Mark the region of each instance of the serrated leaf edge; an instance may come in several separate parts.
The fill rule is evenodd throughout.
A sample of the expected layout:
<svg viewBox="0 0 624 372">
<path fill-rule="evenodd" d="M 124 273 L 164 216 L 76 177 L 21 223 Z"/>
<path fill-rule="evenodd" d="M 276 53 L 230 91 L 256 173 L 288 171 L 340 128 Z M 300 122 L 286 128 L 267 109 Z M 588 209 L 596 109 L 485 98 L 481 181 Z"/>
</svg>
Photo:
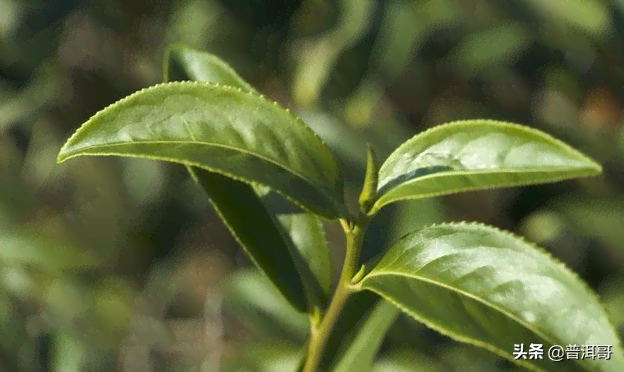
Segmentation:
<svg viewBox="0 0 624 372">
<path fill-rule="evenodd" d="M 458 190 L 443 191 L 426 193 L 427 194 L 409 195 L 389 200 L 385 197 L 398 188 L 416 181 L 420 181 L 444 176 L 452 172 L 441 172 L 425 176 L 419 177 L 394 187 L 378 197 L 370 211 L 369 214 L 375 214 L 382 208 L 387 205 L 397 202 L 407 200 L 414 200 L 467 192 L 493 189 L 545 184 L 574 179 L 596 176 L 602 172 L 602 166 L 598 169 L 587 169 L 587 171 L 578 171 L 575 173 L 569 172 L 565 175 L 537 181 L 533 180 L 505 183 L 492 186 L 479 186 L 465 187 Z M 452 175 L 457 176 L 481 174 L 512 173 L 517 172 L 494 172 L 490 170 L 479 171 L 474 170 L 470 171 L 453 171 Z M 543 169 L 534 173 L 544 173 Z M 522 173 L 531 173 L 523 169 Z"/>
<path fill-rule="evenodd" d="M 257 94 L 261 95 L 258 91 L 253 88 L 246 80 L 241 77 L 231 65 L 215 55 L 208 52 L 186 46 L 186 45 L 179 43 L 174 43 L 169 45 L 164 54 L 163 65 L 163 78 L 164 82 L 169 82 L 169 58 L 172 52 L 178 50 L 180 51 L 185 50 L 201 54 L 208 58 L 212 62 L 216 64 L 220 67 L 224 67 L 227 72 L 237 78 L 248 91 L 256 92 Z M 236 87 L 225 84 L 220 84 L 225 86 Z M 194 81 L 189 79 L 188 81 Z"/>
<path fill-rule="evenodd" d="M 483 229 L 499 233 L 518 240 L 531 247 L 547 259 L 549 259 L 563 271 L 585 291 L 587 295 L 597 303 L 603 311 L 610 327 L 610 332 L 616 341 L 614 348 L 622 352 L 622 346 L 619 337 L 613 332 L 613 327 L 608 318 L 606 308 L 598 296 L 575 272 L 570 269 L 561 261 L 542 248 L 520 236 L 493 226 L 478 222 L 471 222 L 461 221 L 459 222 L 448 222 L 428 225 L 416 231 L 424 230 L 428 228 L 441 227 L 474 226 Z M 481 347 L 513 362 L 538 372 L 543 372 L 545 371 L 532 365 L 525 365 L 524 361 L 511 358 L 510 355 L 492 345 L 466 337 L 460 336 L 448 331 L 441 327 L 434 325 L 423 317 L 419 316 L 412 312 L 392 298 L 364 285 L 366 277 L 379 276 L 383 274 L 378 274 L 370 275 L 375 268 L 373 267 L 370 272 L 355 285 L 351 286 L 355 289 L 360 290 L 365 289 L 375 293 L 392 303 L 403 311 L 432 329 L 446 336 L 459 341 Z M 556 344 L 548 337 L 544 336 L 541 332 L 537 331 L 515 316 L 471 294 L 433 281 L 401 273 L 400 275 L 392 274 L 396 276 L 415 278 L 422 281 L 426 281 L 463 295 L 473 299 L 508 316 L 513 320 L 524 326 L 550 342 Z M 587 366 L 577 361 L 581 368 L 591 371 Z M 416 232 L 414 232 L 405 235 L 402 240 Z M 624 361 L 624 355 L 620 355 L 622 361 Z"/>
<path fill-rule="evenodd" d="M 422 137 L 449 127 L 457 127 L 459 128 L 469 126 L 477 122 L 491 124 L 503 128 L 505 127 L 519 129 L 549 140 L 566 150 L 578 156 L 583 160 L 594 166 L 593 168 L 594 172 L 589 172 L 582 174 L 564 176 L 538 182 L 533 181 L 519 182 L 514 182 L 490 187 L 484 186 L 470 187 L 455 191 L 434 192 L 423 195 L 399 198 L 385 203 L 379 203 L 385 195 L 404 184 L 398 185 L 378 196 L 371 209 L 371 213 L 376 213 L 383 207 L 388 204 L 404 200 L 418 199 L 471 191 L 508 187 L 543 184 L 583 177 L 590 177 L 602 173 L 603 166 L 571 146 L 555 137 L 545 132 L 532 127 L 515 123 L 497 120 L 487 119 L 470 119 L 454 121 L 435 126 L 415 135 L 403 143 L 398 147 L 388 156 L 379 169 L 380 174 L 384 169 L 388 161 L 399 154 L 403 149 Z M 411 181 L 442 176 L 446 172 L 441 172 L 432 175 L 419 177 Z M 453 171 L 453 174 L 462 175 L 469 174 L 477 174 L 481 172 L 472 170 L 474 171 L 464 172 Z M 379 182 L 377 191 L 381 190 L 385 185 Z M 484 170 L 483 173 L 495 173 L 491 170 Z"/>
<path fill-rule="evenodd" d="M 308 305 L 307 302 L 303 311 L 286 296 L 282 292 L 278 286 L 274 283 L 272 279 L 251 253 L 246 245 L 240 239 L 236 231 L 228 222 L 224 217 L 222 212 L 218 205 L 213 200 L 208 193 L 205 193 L 210 203 L 213 207 L 219 217 L 239 245 L 239 246 L 243 248 L 248 258 L 252 261 L 254 265 L 268 280 L 275 288 L 293 307 L 297 311 L 301 313 L 306 313 Z M 189 166 L 187 166 L 187 171 L 195 182 L 200 185 L 199 181 L 193 169 Z M 302 288 L 306 288 L 302 278 L 301 279 Z M 293 264 L 296 268 L 296 265 L 293 258 Z M 275 220 L 271 222 L 275 225 Z M 278 226 L 275 226 L 277 231 Z"/>
<path fill-rule="evenodd" d="M 150 90 L 154 90 L 164 86 L 183 85 L 201 85 L 239 92 L 245 94 L 259 98 L 267 103 L 271 103 L 285 111 L 292 119 L 304 127 L 306 131 L 318 140 L 319 140 L 335 163 L 338 178 L 342 181 L 342 171 L 339 163 L 335 156 L 326 143 L 302 120 L 293 114 L 289 109 L 281 107 L 277 102 L 268 100 L 261 94 L 254 92 L 246 92 L 240 88 L 210 82 L 194 81 L 178 81 L 172 82 L 161 83 L 141 89 L 105 107 L 92 116 L 75 131 L 67 140 L 59 151 L 57 158 L 57 163 L 59 164 L 76 157 L 83 156 L 111 156 L 141 158 L 171 162 L 196 167 L 220 174 L 248 184 L 270 186 L 244 179 L 225 172 L 192 162 L 174 161 L 168 158 L 150 155 L 132 155 L 117 153 L 98 153 L 96 152 L 87 154 L 79 153 L 63 157 L 61 154 L 66 151 L 73 139 L 85 130 L 91 121 L 97 118 L 110 108 L 132 99 L 136 96 Z M 257 154 L 242 150 L 238 148 L 214 144 L 210 144 L 210 146 L 219 147 L 234 150 L 254 156 L 271 163 L 293 174 L 315 186 L 319 187 L 325 195 L 335 202 L 342 203 L 342 208 L 335 205 L 342 216 L 330 218 L 348 217 L 344 203 L 344 195 L 342 195 L 342 200 L 336 200 L 331 195 L 327 195 L 325 186 L 321 186 L 304 176 L 273 161 Z M 299 202 L 277 190 L 273 190 L 312 214 L 316 213 L 305 207 Z M 143 144 L 168 143 L 174 143 L 177 141 L 142 141 Z M 103 148 L 108 147 L 99 145 L 98 147 Z M 108 146 L 117 146 L 112 144 Z"/>
<path fill-rule="evenodd" d="M 465 127 L 480 122 L 495 125 L 493 126 L 513 128 L 523 130 L 552 141 L 569 151 L 578 155 L 589 163 L 595 165 L 598 170 L 602 171 L 602 167 L 601 165 L 566 143 L 551 135 L 545 132 L 532 127 L 515 123 L 490 119 L 470 119 L 466 120 L 459 120 L 437 125 L 415 135 L 403 143 L 391 153 L 380 167 L 380 174 L 389 159 L 393 158 L 397 154 L 406 147 L 411 145 L 415 141 L 425 136 L 445 129 L 449 127 Z"/>
</svg>

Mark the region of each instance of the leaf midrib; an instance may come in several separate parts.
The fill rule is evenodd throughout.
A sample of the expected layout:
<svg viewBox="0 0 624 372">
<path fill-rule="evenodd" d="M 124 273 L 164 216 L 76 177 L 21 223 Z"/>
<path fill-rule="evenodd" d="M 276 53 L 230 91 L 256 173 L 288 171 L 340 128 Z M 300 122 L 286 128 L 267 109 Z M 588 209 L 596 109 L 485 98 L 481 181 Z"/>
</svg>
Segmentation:
<svg viewBox="0 0 624 372">
<path fill-rule="evenodd" d="M 465 169 L 448 171 L 443 171 L 417 177 L 400 184 L 388 190 L 385 194 L 402 186 L 407 185 L 415 181 L 418 181 L 430 178 L 452 175 L 475 175 L 503 173 L 529 173 L 552 172 L 553 170 L 566 169 L 570 169 L 571 172 L 586 169 L 590 171 L 597 171 L 596 167 L 586 166 L 577 167 L 571 166 L 543 166 L 539 167 L 533 166 L 532 167 L 520 168 L 522 167 L 508 168 L 482 169 L 477 169 L 473 170 L 469 169 Z M 394 177 L 378 188 L 378 191 L 382 190 L 384 186 L 400 177 Z"/>
<path fill-rule="evenodd" d="M 280 190 L 274 189 L 265 184 L 244 178 L 222 170 L 217 168 L 209 167 L 203 164 L 179 160 L 173 161 L 169 158 L 158 156 L 148 155 L 141 155 L 121 153 L 115 153 L 108 152 L 104 153 L 79 153 L 65 158 L 60 162 L 63 162 L 72 158 L 82 156 L 111 156 L 135 158 L 155 160 L 175 163 L 187 166 L 196 167 L 211 172 L 217 173 L 233 179 L 253 186 L 262 185 L 269 188 L 290 201 L 303 210 L 309 213 L 316 213 L 308 207 L 295 198 L 287 194 Z M 344 213 L 339 203 L 337 206 L 334 199 L 330 197 L 330 198 L 334 203 L 333 207 L 336 207 L 336 217 L 329 217 L 319 214 L 320 217 L 332 219 L 340 218 L 340 215 Z M 325 190 L 324 186 L 321 190 Z M 323 195 L 327 195 L 324 191 Z"/>
<path fill-rule="evenodd" d="M 388 271 L 380 273 L 370 273 L 359 283 L 352 286 L 359 289 L 362 288 L 371 290 L 376 293 L 378 292 L 372 288 L 363 285 L 367 278 L 378 276 L 394 276 L 414 279 L 433 284 L 454 292 L 458 293 L 474 300 L 486 306 L 498 311 L 507 316 L 512 320 L 531 331 L 552 344 L 557 344 L 557 342 L 546 336 L 541 331 L 537 331 L 532 327 L 528 326 L 525 322 L 517 318 L 515 315 L 511 314 L 495 305 L 489 303 L 478 297 L 457 288 L 426 278 L 402 272 Z M 592 372 L 596 372 L 596 370 L 589 368 L 586 364 L 581 363 L 581 359 L 575 361 L 575 363 L 585 370 Z M 499 347 L 500 346 L 490 344 L 490 343 L 479 341 L 481 343 L 489 345 L 505 353 L 507 352 Z M 474 340 L 472 337 L 461 337 L 465 340 Z M 448 332 L 453 334 L 455 332 Z M 470 341 L 464 341 L 470 343 Z"/>
<path fill-rule="evenodd" d="M 478 171 L 464 171 L 444 172 L 418 177 L 412 180 L 397 185 L 379 196 L 371 209 L 372 213 L 378 211 L 387 204 L 404 200 L 421 199 L 451 194 L 452 193 L 466 192 L 484 190 L 506 187 L 524 186 L 551 183 L 573 179 L 583 177 L 590 177 L 600 173 L 600 170 L 592 167 L 578 168 L 558 177 L 554 177 L 541 180 L 530 180 L 514 182 L 506 182 L 493 185 L 486 185 L 462 187 L 458 190 L 433 191 L 421 194 L 415 194 L 403 196 L 396 198 L 388 198 L 391 193 L 405 186 L 413 185 L 417 181 L 452 175 L 485 174 L 505 173 L 506 172 Z M 538 173 L 543 171 L 507 171 L 507 173 Z M 543 172 L 548 171 L 545 166 Z"/>
<path fill-rule="evenodd" d="M 465 291 L 441 282 L 420 276 L 397 271 L 386 271 L 382 272 L 371 272 L 359 283 L 353 286 L 356 288 L 373 289 L 365 285 L 367 279 L 378 276 L 395 276 L 403 278 L 415 279 L 415 280 L 429 283 L 470 298 L 507 316 L 512 320 L 534 333 L 551 344 L 557 344 L 557 342 L 545 335 L 540 331 L 530 326 L 525 322 L 514 315 L 504 310 L 499 307 Z M 585 365 L 577 361 L 577 362 L 584 370 L 593 371 L 592 369 L 588 369 Z M 500 347 L 492 344 L 495 348 L 500 349 Z"/>
<path fill-rule="evenodd" d="M 305 181 L 320 188 L 323 194 L 335 202 L 338 200 L 326 193 L 326 186 L 321 185 L 298 172 L 279 163 L 274 160 L 259 154 L 235 147 L 210 142 L 200 141 L 177 140 L 165 141 L 148 141 L 142 140 L 130 143 L 124 142 L 109 143 L 100 145 L 94 145 L 83 147 L 79 150 L 82 151 L 93 149 L 102 149 L 116 147 L 130 147 L 135 144 L 148 145 L 169 144 L 196 145 L 221 148 L 238 152 L 253 156 L 277 166 Z M 82 153 L 76 153 L 63 157 L 59 157 L 59 162 L 64 162 L 72 158 L 80 156 L 100 156 L 104 155 L 146 158 L 156 160 L 162 160 L 166 161 L 172 158 L 149 155 L 138 155 L 134 154 L 130 155 L 119 153 L 99 153 L 95 152 L 86 154 Z M 194 163 L 177 159 L 174 163 L 179 163 L 185 165 L 190 165 L 205 169 L 210 168 Z M 227 172 L 217 172 L 230 176 Z M 253 181 L 247 180 L 248 184 Z M 211 168 L 210 171 L 216 171 Z"/>
</svg>

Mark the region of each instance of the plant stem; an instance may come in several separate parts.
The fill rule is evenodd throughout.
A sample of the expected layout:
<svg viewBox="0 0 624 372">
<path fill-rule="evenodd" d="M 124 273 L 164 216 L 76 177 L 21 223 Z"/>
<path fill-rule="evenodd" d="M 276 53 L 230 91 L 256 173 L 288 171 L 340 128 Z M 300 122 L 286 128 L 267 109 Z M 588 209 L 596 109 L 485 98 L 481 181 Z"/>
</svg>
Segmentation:
<svg viewBox="0 0 624 372">
<path fill-rule="evenodd" d="M 323 354 L 328 340 L 344 306 L 353 291 L 350 286 L 351 280 L 355 274 L 362 245 L 365 230 L 369 221 L 368 216 L 363 215 L 358 222 L 351 228 L 346 221 L 342 221 L 346 236 L 346 253 L 341 274 L 338 284 L 326 313 L 318 327 L 312 327 L 307 359 L 304 367 L 303 372 L 316 372 L 321 363 Z"/>
</svg>

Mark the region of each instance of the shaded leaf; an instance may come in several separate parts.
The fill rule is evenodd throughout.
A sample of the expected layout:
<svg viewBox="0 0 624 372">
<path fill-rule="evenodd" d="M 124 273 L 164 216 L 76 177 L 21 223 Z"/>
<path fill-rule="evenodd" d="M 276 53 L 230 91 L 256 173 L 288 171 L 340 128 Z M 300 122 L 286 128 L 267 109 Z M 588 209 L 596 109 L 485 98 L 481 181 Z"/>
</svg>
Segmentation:
<svg viewBox="0 0 624 372">
<path fill-rule="evenodd" d="M 312 130 L 285 110 L 254 93 L 245 93 L 240 89 L 201 82 L 171 82 L 157 85 L 137 92 L 109 106 L 96 114 L 78 129 L 60 150 L 58 161 L 62 162 L 77 156 L 90 155 L 109 155 L 138 157 L 175 162 L 220 173 L 244 182 L 263 184 L 282 194 L 311 211 L 331 219 L 347 216 L 343 193 L 343 183 L 337 159 Z"/>
<path fill-rule="evenodd" d="M 207 172 L 200 169 L 194 170 L 189 167 L 189 171 L 210 197 L 211 202 L 221 218 L 254 264 L 271 280 L 296 309 L 305 312 L 308 308 L 305 288 L 296 265 L 295 259 L 290 255 L 295 253 L 286 243 L 282 235 L 275 226 L 274 219 L 254 192 L 253 187 L 213 172 Z"/>
<path fill-rule="evenodd" d="M 276 217 L 281 230 L 285 234 L 284 239 L 286 244 L 290 249 L 295 260 L 300 274 L 306 287 L 306 292 L 312 301 L 325 301 L 331 290 L 332 274 L 331 256 L 325 235 L 324 227 L 319 217 L 311 213 L 307 213 L 300 209 L 278 194 L 263 186 L 254 186 L 255 192 L 271 214 Z"/>
<path fill-rule="evenodd" d="M 564 143 L 545 133 L 532 128 L 515 124 L 490 120 L 466 120 L 440 125 L 417 135 L 403 144 L 391 154 L 381 167 L 378 190 L 378 198 L 370 213 L 374 213 L 385 205 L 400 200 L 430 197 L 466 191 L 553 182 L 572 178 L 599 174 L 603 169 L 600 165 Z"/>
<path fill-rule="evenodd" d="M 279 221 L 287 234 L 284 238 L 287 246 L 292 253 L 293 259 L 300 268 L 302 279 L 312 302 L 316 300 L 315 296 L 322 297 L 328 295 L 331 282 L 331 265 L 329 254 L 320 220 L 315 215 L 299 210 L 296 216 L 280 215 Z M 246 82 L 227 64 L 215 56 L 205 52 L 174 44 L 168 50 L 165 55 L 164 74 L 166 81 L 185 79 L 217 83 L 239 88 L 247 92 L 256 92 L 253 88 Z M 228 185 L 215 185 L 221 178 L 207 175 L 212 186 L 204 187 L 213 203 L 218 210 L 229 209 L 239 209 L 240 200 L 258 199 L 259 193 L 268 194 L 269 189 L 261 191 L 259 186 L 253 188 L 240 185 L 237 189 L 239 198 L 222 197 L 209 191 L 216 187 L 220 187 Z M 270 215 L 283 214 L 284 208 L 294 207 L 293 205 L 276 194 L 272 199 L 262 200 Z M 236 231 L 232 234 L 248 236 L 257 232 L 253 223 L 248 220 L 244 223 L 224 221 L 232 229 L 236 225 Z M 249 244 L 254 244 L 248 239 L 246 252 L 265 250 L 270 245 L 263 245 L 252 248 Z M 275 236 L 278 232 L 275 225 L 262 223 L 265 228 L 273 230 L 267 234 Z M 225 184 L 233 184 L 239 181 L 224 179 Z M 195 173 L 201 173 L 206 171 L 195 168 Z M 297 248 L 301 254 L 291 251 Z M 239 229 L 254 230 L 245 232 Z M 242 215 L 248 218 L 244 211 Z M 229 218 L 236 218 L 234 214 Z"/>
<path fill-rule="evenodd" d="M 325 234 L 324 227 L 320 219 L 316 216 L 310 213 L 301 213 L 297 214 L 282 214 L 277 217 L 283 227 L 295 246 L 300 250 L 301 254 L 305 260 L 321 288 L 323 298 L 327 296 L 331 292 L 332 276 L 332 267 L 330 253 Z M 309 286 L 316 285 L 316 283 L 310 283 Z"/>
<path fill-rule="evenodd" d="M 479 224 L 452 223 L 431 226 L 409 235 L 393 246 L 370 272 L 357 284 L 358 288 L 371 290 L 395 304 L 408 314 L 432 328 L 456 340 L 482 347 L 531 369 L 545 371 L 620 371 L 624 366 L 624 355 L 619 341 L 597 297 L 573 272 L 536 247 L 509 233 Z M 555 364 L 547 358 L 547 352 L 551 345 L 613 345 L 611 360 L 597 359 L 564 360 Z M 544 359 L 513 359 L 514 344 L 524 344 L 526 352 L 532 342 L 544 345 Z"/>
<path fill-rule="evenodd" d="M 400 312 L 398 308 L 392 304 L 382 299 L 380 299 L 375 307 L 362 324 L 356 328 L 357 334 L 353 340 L 344 351 L 336 366 L 333 370 L 335 372 L 342 372 L 357 371 L 366 372 L 371 371 L 373 362 L 389 328 L 393 324 Z"/>
</svg>

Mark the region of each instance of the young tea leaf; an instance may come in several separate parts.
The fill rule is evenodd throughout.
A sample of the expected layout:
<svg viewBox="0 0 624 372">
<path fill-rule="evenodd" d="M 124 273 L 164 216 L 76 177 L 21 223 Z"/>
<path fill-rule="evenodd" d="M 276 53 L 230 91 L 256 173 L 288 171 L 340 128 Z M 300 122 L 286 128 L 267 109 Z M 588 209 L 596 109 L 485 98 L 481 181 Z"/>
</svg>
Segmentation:
<svg viewBox="0 0 624 372">
<path fill-rule="evenodd" d="M 337 159 L 313 131 L 290 113 L 255 93 L 244 92 L 240 89 L 203 82 L 171 82 L 157 85 L 137 92 L 107 107 L 90 118 L 63 146 L 58 157 L 59 163 L 80 155 L 109 155 L 139 157 L 173 162 L 201 168 L 249 183 L 263 184 L 286 196 L 306 209 L 330 219 L 349 216 L 344 204 L 343 181 Z"/>
<path fill-rule="evenodd" d="M 290 248 L 286 243 L 274 223 L 274 219 L 269 213 L 254 192 L 252 186 L 229 178 L 216 173 L 204 171 L 200 169 L 193 170 L 189 167 L 188 169 L 194 179 L 200 184 L 210 197 L 211 202 L 223 220 L 253 263 L 275 284 L 282 294 L 298 311 L 305 312 L 308 308 L 305 289 Z"/>
<path fill-rule="evenodd" d="M 532 128 L 515 124 L 490 120 L 466 120 L 440 125 L 415 136 L 396 149 L 381 166 L 379 177 L 378 197 L 370 213 L 374 213 L 387 204 L 401 200 L 431 197 L 465 191 L 553 182 L 572 178 L 597 175 L 602 171 L 602 166 L 560 141 L 545 133 Z"/>
<path fill-rule="evenodd" d="M 509 233 L 481 224 L 452 223 L 431 226 L 406 236 L 391 248 L 378 263 L 355 287 L 377 293 L 426 325 L 458 341 L 472 344 L 487 349 L 527 368 L 539 371 L 595 371 L 614 372 L 624 370 L 624 354 L 618 338 L 595 294 L 575 274 L 542 250 Z M 556 344 L 564 348 L 568 345 L 596 345 L 609 346 L 612 353 L 601 353 L 610 360 L 598 357 L 598 352 L 593 359 L 589 353 L 600 348 L 587 349 L 588 357 L 576 360 L 564 358 L 555 364 L 548 356 L 549 349 Z M 527 353 L 531 344 L 543 344 L 543 359 L 531 359 L 529 354 L 518 354 L 519 360 L 514 357 L 514 345 L 522 345 Z"/>
<path fill-rule="evenodd" d="M 282 197 L 266 188 L 256 187 L 239 187 L 238 193 L 248 192 L 240 198 L 221 198 L 217 195 L 211 195 L 209 191 L 212 187 L 204 188 L 211 200 L 218 210 L 236 208 L 239 204 L 241 199 L 256 199 L 263 195 L 261 202 L 267 209 L 268 213 L 279 220 L 272 230 L 281 229 L 276 225 L 282 225 L 285 242 L 290 249 L 295 263 L 299 268 L 302 279 L 311 303 L 322 300 L 329 294 L 331 283 L 331 266 L 329 249 L 325 240 L 324 231 L 319 218 L 313 214 L 297 208 Z M 165 80 L 193 80 L 211 82 L 236 87 L 248 92 L 256 91 L 246 82 L 227 64 L 215 56 L 205 52 L 178 45 L 172 45 L 166 53 L 165 57 L 164 72 Z M 256 225 L 248 220 L 246 224 L 237 224 L 238 229 L 254 230 L 248 234 L 256 233 Z M 248 247 L 246 252 L 267 249 L 268 245 L 262 245 L 253 249 Z M 218 182 L 218 178 L 211 177 L 210 182 Z M 195 168 L 195 172 L 201 173 L 206 171 Z M 238 235 L 248 235 L 242 232 L 232 232 Z M 275 230 L 268 235 L 276 235 Z M 224 182 L 232 183 L 228 179 Z M 235 205 L 228 206 L 228 202 Z M 233 226 L 227 221 L 228 226 Z"/>
<path fill-rule="evenodd" d="M 367 165 L 363 188 L 360 194 L 359 201 L 360 209 L 362 213 L 367 213 L 370 206 L 376 197 L 378 181 L 379 166 L 374 149 L 369 143 L 367 150 Z"/>
<path fill-rule="evenodd" d="M 317 280 L 322 291 L 322 295 L 326 297 L 330 294 L 332 281 L 332 271 L 330 251 L 326 240 L 324 227 L 321 220 L 313 214 L 309 213 L 300 213 L 296 214 L 277 214 L 278 220 L 295 247 L 299 250 L 304 259 Z M 272 210 L 270 203 L 267 209 Z M 282 201 L 286 204 L 286 199 Z"/>
</svg>

